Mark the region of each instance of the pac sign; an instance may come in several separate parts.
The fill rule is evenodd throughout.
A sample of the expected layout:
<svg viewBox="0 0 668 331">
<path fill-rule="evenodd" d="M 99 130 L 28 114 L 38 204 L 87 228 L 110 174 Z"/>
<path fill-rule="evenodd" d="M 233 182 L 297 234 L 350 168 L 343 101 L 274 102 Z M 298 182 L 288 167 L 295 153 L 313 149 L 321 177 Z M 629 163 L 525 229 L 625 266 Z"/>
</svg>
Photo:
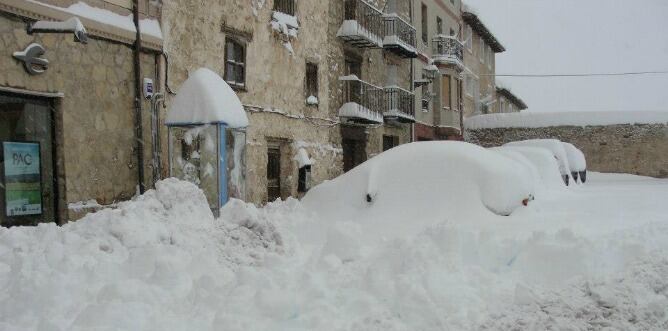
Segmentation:
<svg viewBox="0 0 668 331">
<path fill-rule="evenodd" d="M 48 69 L 49 61 L 46 59 L 39 57 L 44 55 L 46 51 L 42 45 L 36 43 L 31 43 L 24 51 L 14 52 L 13 57 L 22 62 L 23 62 L 25 70 L 32 75 L 36 75 L 40 74 L 44 72 Z"/>
<path fill-rule="evenodd" d="M 33 161 L 33 156 L 29 153 L 24 154 L 15 152 L 12 157 L 13 161 L 13 165 L 18 166 L 28 166 L 32 165 Z"/>
</svg>

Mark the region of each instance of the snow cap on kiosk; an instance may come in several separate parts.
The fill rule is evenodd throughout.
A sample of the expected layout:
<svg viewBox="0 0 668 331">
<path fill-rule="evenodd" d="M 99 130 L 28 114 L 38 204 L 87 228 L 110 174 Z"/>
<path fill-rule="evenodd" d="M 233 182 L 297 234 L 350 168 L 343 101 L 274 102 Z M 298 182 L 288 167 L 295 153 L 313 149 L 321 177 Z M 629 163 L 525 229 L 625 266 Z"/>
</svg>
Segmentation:
<svg viewBox="0 0 668 331">
<path fill-rule="evenodd" d="M 166 126 L 218 124 L 225 124 L 231 128 L 243 128 L 248 126 L 249 122 L 242 104 L 235 92 L 219 75 L 207 68 L 201 68 L 193 72 L 180 88 L 167 114 Z"/>
</svg>

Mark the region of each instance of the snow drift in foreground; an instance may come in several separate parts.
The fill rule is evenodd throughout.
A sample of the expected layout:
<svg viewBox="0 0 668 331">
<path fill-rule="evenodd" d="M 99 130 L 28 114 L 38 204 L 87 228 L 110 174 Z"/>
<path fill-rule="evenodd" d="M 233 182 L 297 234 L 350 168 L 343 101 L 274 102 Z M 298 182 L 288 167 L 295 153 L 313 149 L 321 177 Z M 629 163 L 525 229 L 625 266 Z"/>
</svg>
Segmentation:
<svg viewBox="0 0 668 331">
<path fill-rule="evenodd" d="M 478 217 L 462 220 L 443 218 L 435 224 L 423 225 L 420 212 L 402 221 L 414 227 L 403 236 L 379 241 L 366 241 L 365 229 L 355 222 L 331 222 L 293 199 L 259 208 L 234 199 L 222 211 L 220 219 L 213 219 L 202 192 L 191 184 L 171 179 L 158 183 L 157 189 L 111 210 L 104 210 L 61 228 L 47 223 L 33 228 L 0 229 L 0 330 L 318 330 L 521 330 L 570 329 L 666 330 L 668 323 L 668 210 L 663 200 L 668 192 L 668 182 L 632 176 L 591 174 L 591 185 L 550 194 L 504 218 L 488 212 L 478 202 Z M 391 222 L 378 227 L 398 225 Z"/>
</svg>

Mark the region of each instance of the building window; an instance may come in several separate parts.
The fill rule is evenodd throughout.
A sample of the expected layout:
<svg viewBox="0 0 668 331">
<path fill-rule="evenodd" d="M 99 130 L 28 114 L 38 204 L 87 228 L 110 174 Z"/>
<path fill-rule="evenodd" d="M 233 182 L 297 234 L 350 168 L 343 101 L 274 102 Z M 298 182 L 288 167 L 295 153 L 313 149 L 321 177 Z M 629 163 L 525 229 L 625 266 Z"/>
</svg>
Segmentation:
<svg viewBox="0 0 668 331">
<path fill-rule="evenodd" d="M 471 26 L 466 25 L 466 46 L 470 53 L 471 51 L 472 53 L 473 39 L 473 32 Z"/>
<path fill-rule="evenodd" d="M 354 56 L 346 54 L 345 59 L 345 65 L 346 75 L 354 75 L 361 80 L 362 78 L 362 59 L 356 56 Z"/>
<path fill-rule="evenodd" d="M 274 0 L 274 6 L 273 10 L 294 16 L 296 12 L 296 7 L 295 0 Z"/>
<path fill-rule="evenodd" d="M 442 107 L 449 110 L 452 109 L 451 87 L 451 76 L 447 75 L 443 75 L 441 84 L 442 90 Z"/>
<path fill-rule="evenodd" d="M 486 60 L 488 68 L 491 69 L 492 65 L 492 62 L 493 54 L 492 50 L 490 46 L 486 46 Z"/>
<path fill-rule="evenodd" d="M 453 106 L 454 110 L 457 111 L 461 110 L 462 85 L 462 81 L 460 79 L 456 79 L 456 89 L 455 102 Z"/>
<path fill-rule="evenodd" d="M 424 3 L 422 4 L 421 5 L 421 17 L 422 37 L 422 41 L 425 43 L 429 42 L 428 41 L 428 18 L 427 7 Z"/>
<path fill-rule="evenodd" d="M 486 62 L 485 61 L 485 49 L 486 49 L 484 40 L 485 39 L 481 38 L 479 40 L 479 58 L 482 63 Z"/>
<path fill-rule="evenodd" d="M 244 44 L 232 38 L 226 38 L 225 57 L 225 81 L 234 88 L 245 88 L 245 58 L 246 52 Z"/>
<path fill-rule="evenodd" d="M 398 136 L 384 135 L 383 136 L 383 151 L 386 151 L 395 147 L 399 145 L 399 140 Z"/>
<path fill-rule="evenodd" d="M 317 105 L 318 91 L 318 68 L 317 64 L 306 62 L 305 85 L 305 95 L 308 103 L 313 105 Z M 315 99 L 316 100 L 307 100 L 310 99 Z"/>
<path fill-rule="evenodd" d="M 428 112 L 430 107 L 430 101 L 431 97 L 429 89 L 429 84 L 426 84 L 421 87 L 422 91 L 421 108 L 423 112 Z M 425 75 L 422 75 L 423 79 L 427 79 Z"/>
<path fill-rule="evenodd" d="M 441 18 L 439 17 L 437 17 L 436 20 L 437 30 L 437 34 L 439 35 L 443 34 L 443 22 Z"/>
<path fill-rule="evenodd" d="M 465 79 L 465 91 L 468 96 L 472 98 L 475 97 L 478 83 L 475 78 L 469 75 L 467 75 Z"/>
<path fill-rule="evenodd" d="M 311 165 L 307 165 L 299 169 L 298 184 L 298 191 L 299 193 L 303 193 L 308 192 L 308 191 L 311 187 L 311 182 L 312 174 L 311 176 L 312 167 Z"/>
<path fill-rule="evenodd" d="M 450 36 L 455 36 L 455 30 L 451 28 L 450 31 Z"/>
</svg>

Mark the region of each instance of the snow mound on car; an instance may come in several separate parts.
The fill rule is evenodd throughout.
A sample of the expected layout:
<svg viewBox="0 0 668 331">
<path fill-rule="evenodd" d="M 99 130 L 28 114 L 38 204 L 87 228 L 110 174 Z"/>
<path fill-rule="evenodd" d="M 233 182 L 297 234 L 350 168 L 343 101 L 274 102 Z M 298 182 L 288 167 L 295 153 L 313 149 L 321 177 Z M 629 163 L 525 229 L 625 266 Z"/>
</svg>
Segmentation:
<svg viewBox="0 0 668 331">
<path fill-rule="evenodd" d="M 499 154 L 471 144 L 459 142 L 421 142 L 399 146 L 381 154 L 355 168 L 346 174 L 317 186 L 310 191 L 303 200 L 306 207 L 316 210 L 320 216 L 330 220 L 363 222 L 365 226 L 375 227 L 373 232 L 381 236 L 391 236 L 420 228 L 418 222 L 428 223 L 448 219 L 463 219 L 468 216 L 496 214 L 509 215 L 534 193 L 532 178 L 523 172 L 522 164 Z"/>
</svg>

